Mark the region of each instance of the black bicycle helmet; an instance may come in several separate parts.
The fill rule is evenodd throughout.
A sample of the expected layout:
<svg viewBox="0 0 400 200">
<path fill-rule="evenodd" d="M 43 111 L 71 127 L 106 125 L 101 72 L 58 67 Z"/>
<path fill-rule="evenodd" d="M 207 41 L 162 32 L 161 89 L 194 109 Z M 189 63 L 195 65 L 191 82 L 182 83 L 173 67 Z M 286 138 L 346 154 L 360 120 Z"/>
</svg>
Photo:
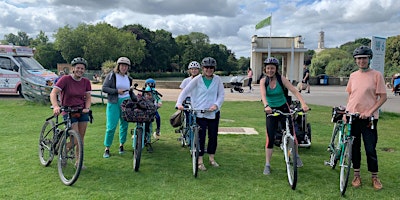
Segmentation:
<svg viewBox="0 0 400 200">
<path fill-rule="evenodd" d="M 279 64 L 279 60 L 273 57 L 270 57 L 266 59 L 265 58 L 264 63 L 265 65 L 269 64 L 273 64 L 274 65 L 278 68 Z"/>
<path fill-rule="evenodd" d="M 373 53 L 371 49 L 369 47 L 365 46 L 361 46 L 357 48 L 356 48 L 353 53 L 353 58 L 359 57 L 362 56 L 368 56 L 371 60 L 373 56 Z"/>
<path fill-rule="evenodd" d="M 216 67 L 217 64 L 215 59 L 211 57 L 207 57 L 203 59 L 201 63 L 202 66 L 212 66 Z"/>
<path fill-rule="evenodd" d="M 78 64 L 82 64 L 85 65 L 86 68 L 87 66 L 88 65 L 86 60 L 85 59 L 80 57 L 77 57 L 75 58 L 71 61 L 71 65 L 74 66 Z"/>
</svg>

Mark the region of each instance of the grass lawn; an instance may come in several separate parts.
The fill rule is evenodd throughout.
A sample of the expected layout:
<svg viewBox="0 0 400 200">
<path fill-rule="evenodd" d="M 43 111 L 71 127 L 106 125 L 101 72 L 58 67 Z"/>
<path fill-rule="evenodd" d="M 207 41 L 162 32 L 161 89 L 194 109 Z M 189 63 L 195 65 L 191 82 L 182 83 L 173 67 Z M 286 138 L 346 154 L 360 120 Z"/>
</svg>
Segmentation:
<svg viewBox="0 0 400 200">
<path fill-rule="evenodd" d="M 1 119 L 0 124 L 0 199 L 186 199 L 341 199 L 339 189 L 339 169 L 333 170 L 323 164 L 330 157 L 326 150 L 330 138 L 333 125 L 330 121 L 331 107 L 311 105 L 312 109 L 307 117 L 312 127 L 312 145 L 310 149 L 298 149 L 305 166 L 299 169 L 297 188 L 293 192 L 288 185 L 281 149 L 276 148 L 271 162 L 272 174 L 268 176 L 262 174 L 265 161 L 265 115 L 259 102 L 225 102 L 221 112 L 221 127 L 253 127 L 260 133 L 256 135 L 219 135 L 216 159 L 221 166 L 217 168 L 213 168 L 206 164 L 208 170 L 200 173 L 197 178 L 192 177 L 191 159 L 187 148 L 182 148 L 177 140 L 178 136 L 169 124 L 169 117 L 174 111 L 174 102 L 163 102 L 163 106 L 159 111 L 162 118 L 161 139 L 153 145 L 154 153 L 143 152 L 139 173 L 132 170 L 132 153 L 118 155 L 118 132 L 115 136 L 109 159 L 101 158 L 104 150 L 103 142 L 105 130 L 105 106 L 100 104 L 92 106 L 94 113 L 94 124 L 89 124 L 85 140 L 85 164 L 88 169 L 82 172 L 77 182 L 71 187 L 62 184 L 58 177 L 56 157 L 50 167 L 43 167 L 38 160 L 38 138 L 44 119 L 53 113 L 48 106 L 20 100 L 1 99 L 0 104 Z M 378 124 L 379 133 L 378 152 L 380 175 L 384 188 L 380 191 L 374 191 L 371 185 L 370 175 L 367 171 L 365 157 L 363 153 L 361 172 L 363 187 L 354 190 L 350 184 L 345 198 L 352 199 L 399 199 L 397 191 L 400 187 L 400 148 L 396 146 L 400 140 L 400 135 L 398 130 L 399 114 L 383 113 Z M 132 141 L 128 139 L 125 148 L 131 150 Z M 209 158 L 205 156 L 205 163 Z M 135 126 L 131 123 L 130 128 Z"/>
</svg>

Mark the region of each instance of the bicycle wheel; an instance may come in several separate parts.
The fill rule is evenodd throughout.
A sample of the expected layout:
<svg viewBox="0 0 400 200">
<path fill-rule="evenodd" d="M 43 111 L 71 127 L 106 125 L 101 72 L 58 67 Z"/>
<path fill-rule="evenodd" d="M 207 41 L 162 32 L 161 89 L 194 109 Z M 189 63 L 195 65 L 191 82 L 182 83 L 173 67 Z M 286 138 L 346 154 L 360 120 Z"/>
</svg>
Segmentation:
<svg viewBox="0 0 400 200">
<path fill-rule="evenodd" d="M 341 125 L 339 121 L 338 123 L 335 123 L 329 147 L 330 154 L 330 158 L 329 163 L 326 163 L 333 169 L 335 169 L 340 153 L 340 137 L 342 133 L 342 123 Z"/>
<path fill-rule="evenodd" d="M 55 123 L 53 120 L 49 120 L 44 123 L 44 124 L 40 133 L 39 141 L 38 146 L 39 159 L 42 165 L 47 166 L 45 167 L 49 166 L 52 161 L 54 157 L 53 139 L 56 133 L 55 130 Z"/>
<path fill-rule="evenodd" d="M 284 138 L 283 145 L 284 156 L 287 170 L 288 180 L 290 187 L 291 185 L 292 190 L 295 190 L 297 182 L 297 146 L 296 144 L 293 136 L 287 136 L 287 134 Z"/>
<path fill-rule="evenodd" d="M 58 168 L 58 172 L 61 180 L 64 184 L 69 186 L 74 184 L 77 180 L 80 174 L 83 163 L 83 143 L 79 133 L 74 130 L 68 130 L 68 132 L 62 136 L 59 150 Z"/>
<path fill-rule="evenodd" d="M 143 132 L 143 128 L 136 128 L 135 131 L 133 138 L 133 145 L 134 149 L 133 156 L 133 165 L 134 171 L 138 171 L 139 169 L 141 156 L 142 148 L 142 142 Z"/>
<path fill-rule="evenodd" d="M 198 161 L 200 148 L 199 139 L 199 127 L 197 126 L 196 125 L 193 129 L 193 136 L 191 142 L 191 151 L 192 163 L 193 173 L 194 177 L 197 177 L 198 173 Z"/>
<path fill-rule="evenodd" d="M 352 138 L 348 138 L 347 140 L 346 138 L 345 144 L 342 150 L 343 154 L 341 156 L 341 160 L 340 181 L 340 190 L 342 197 L 345 194 L 347 186 L 351 168 L 352 156 Z"/>
</svg>

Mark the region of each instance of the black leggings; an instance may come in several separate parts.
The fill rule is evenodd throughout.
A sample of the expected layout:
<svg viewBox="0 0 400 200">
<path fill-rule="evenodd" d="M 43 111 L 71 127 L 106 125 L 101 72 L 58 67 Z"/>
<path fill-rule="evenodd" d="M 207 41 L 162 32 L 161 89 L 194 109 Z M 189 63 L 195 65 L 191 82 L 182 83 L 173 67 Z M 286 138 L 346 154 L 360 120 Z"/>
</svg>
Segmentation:
<svg viewBox="0 0 400 200">
<path fill-rule="evenodd" d="M 278 124 L 281 123 L 281 128 L 284 129 L 285 129 L 285 116 L 283 115 L 275 116 L 271 116 L 267 117 L 268 114 L 266 114 L 266 131 L 267 129 L 266 137 L 267 135 L 266 142 L 266 146 L 268 149 L 272 149 L 273 148 L 276 135 L 276 134 L 278 130 Z M 272 107 L 272 109 L 280 110 L 281 111 L 285 113 L 288 113 L 289 111 L 289 107 L 285 102 L 285 104 L 279 107 Z M 293 127 L 292 124 L 293 124 L 292 120 L 289 120 L 289 124 L 292 130 L 292 133 L 294 133 Z"/>
<path fill-rule="evenodd" d="M 215 115 L 215 119 L 200 118 L 196 118 L 196 123 L 200 126 L 199 137 L 200 147 L 200 151 L 199 156 L 203 156 L 204 155 L 205 145 L 206 133 L 208 129 L 208 138 L 207 153 L 210 154 L 215 154 L 217 147 L 218 131 L 220 115 L 220 111 L 218 111 Z"/>
</svg>

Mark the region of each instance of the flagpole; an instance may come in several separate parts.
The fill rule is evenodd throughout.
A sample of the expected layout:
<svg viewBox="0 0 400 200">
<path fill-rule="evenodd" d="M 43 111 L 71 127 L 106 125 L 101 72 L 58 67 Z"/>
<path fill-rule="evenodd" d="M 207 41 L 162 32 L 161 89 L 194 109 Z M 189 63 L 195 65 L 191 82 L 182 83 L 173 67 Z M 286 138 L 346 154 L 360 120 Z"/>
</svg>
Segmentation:
<svg viewBox="0 0 400 200">
<path fill-rule="evenodd" d="M 272 14 L 271 12 L 270 27 L 269 39 L 268 48 L 268 58 L 271 57 L 271 39 L 272 25 Z"/>
</svg>

